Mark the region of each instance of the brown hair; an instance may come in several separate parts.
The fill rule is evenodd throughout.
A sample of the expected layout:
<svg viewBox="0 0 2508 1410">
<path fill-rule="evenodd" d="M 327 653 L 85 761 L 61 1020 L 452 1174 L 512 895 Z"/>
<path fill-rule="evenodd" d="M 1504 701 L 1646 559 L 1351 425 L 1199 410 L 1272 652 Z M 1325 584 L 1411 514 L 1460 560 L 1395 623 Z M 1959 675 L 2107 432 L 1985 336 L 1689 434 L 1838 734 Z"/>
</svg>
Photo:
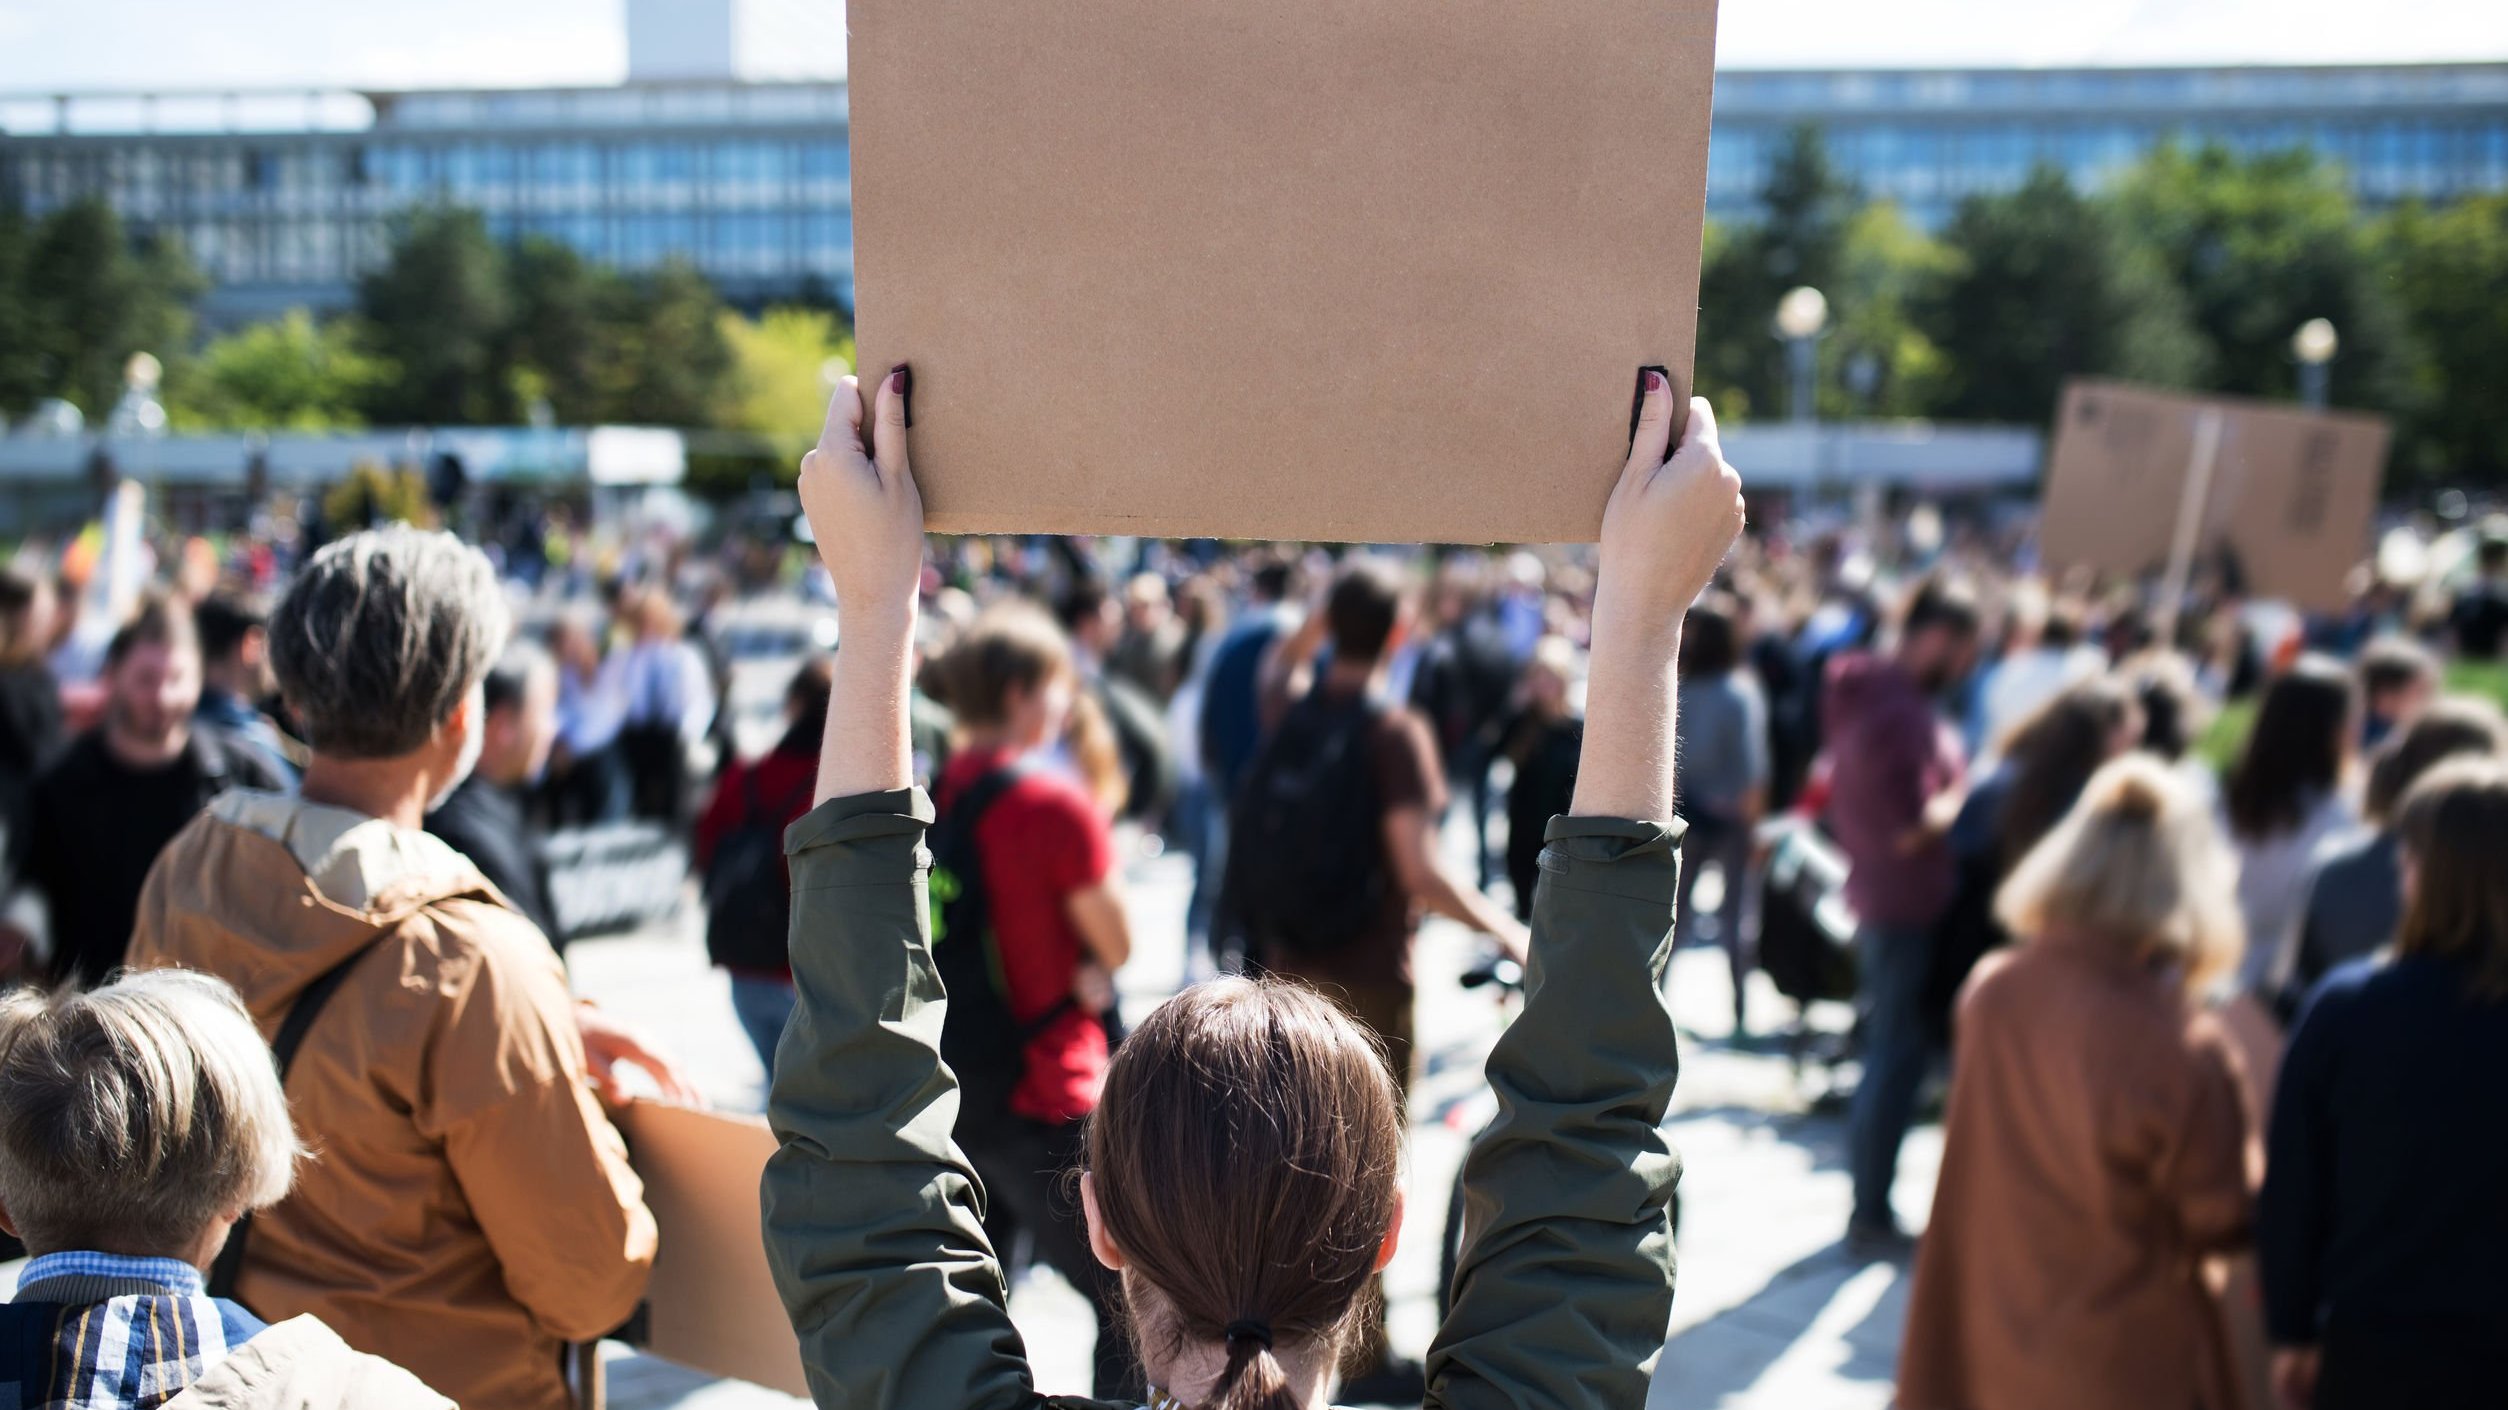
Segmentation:
<svg viewBox="0 0 2508 1410">
<path fill-rule="evenodd" d="M 944 700 L 962 725 L 993 726 L 1007 722 L 1009 693 L 1015 688 L 1034 691 L 1053 678 L 1074 672 L 1069 640 L 1049 615 L 1028 603 L 1012 601 L 987 609 L 950 648 L 939 664 L 937 680 Z"/>
<path fill-rule="evenodd" d="M 2139 723 L 2139 706 L 2128 685 L 2112 678 L 2096 678 L 2067 687 L 2013 727 L 2002 747 L 2013 771 L 2011 787 L 1997 818 L 2003 868 L 2016 865 L 2071 809 L 2091 777 L 2110 758 L 2110 747 L 2119 731 Z"/>
<path fill-rule="evenodd" d="M 163 647 L 170 652 L 198 651 L 198 637 L 192 612 L 178 600 L 165 596 L 152 596 L 146 600 L 130 620 L 115 633 L 108 643 L 104 660 L 107 671 L 118 668 L 133 652 L 143 646 Z"/>
<path fill-rule="evenodd" d="M 2424 955 L 2455 961 L 2463 968 L 2471 994 L 2486 1003 L 2508 999 L 2508 878 L 2501 873 L 2499 858 L 2508 851 L 2508 763 L 2495 758 L 2459 758 L 2440 764 L 2408 792 L 2401 806 L 2397 831 L 2415 868 L 2415 884 L 2393 947 L 2398 956 Z"/>
<path fill-rule="evenodd" d="M 52 591 L 48 582 L 17 568 L 0 568 L 0 666 L 18 666 L 40 659 L 48 649 L 50 642 L 37 640 L 32 635 L 32 612 L 38 599 Z"/>
<path fill-rule="evenodd" d="M 2243 840 L 2269 839 L 2300 829 L 2315 801 L 2338 790 L 2359 710 L 2356 685 L 2350 673 L 2326 656 L 2306 654 L 2267 686 L 2242 756 L 2224 779 L 2223 802 L 2234 835 Z"/>
<path fill-rule="evenodd" d="M 2508 755 L 2508 723 L 2497 705 L 2481 697 L 2450 696 L 2433 703 L 2378 752 L 2369 772 L 2363 809 L 2371 823 L 2386 823 L 2413 785 L 2435 766 L 2451 758 L 2467 754 Z"/>
<path fill-rule="evenodd" d="M 1227 979 L 1190 988 L 1154 1012 L 1117 1050 L 1087 1136 L 1087 1158 L 1101 1234 L 1126 1256 L 1125 1289 L 1138 1345 L 1161 1339 L 1175 1352 L 1195 1343 L 1226 1346 L 1226 1365 L 1202 1403 L 1206 1410 L 1298 1410 L 1275 1346 L 1311 1345 L 1331 1360 L 1354 1324 L 1397 1209 L 1401 1119 L 1396 1091 L 1382 1053 L 1361 1028 L 1316 992 L 1280 981 Z"/>
</svg>

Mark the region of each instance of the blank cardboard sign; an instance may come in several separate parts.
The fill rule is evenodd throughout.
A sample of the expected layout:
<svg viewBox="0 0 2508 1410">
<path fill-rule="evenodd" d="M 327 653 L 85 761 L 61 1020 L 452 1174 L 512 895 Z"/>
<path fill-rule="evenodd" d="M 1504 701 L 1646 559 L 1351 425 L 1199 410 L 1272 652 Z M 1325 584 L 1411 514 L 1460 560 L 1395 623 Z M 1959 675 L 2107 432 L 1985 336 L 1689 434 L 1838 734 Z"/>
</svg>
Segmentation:
<svg viewBox="0 0 2508 1410">
<path fill-rule="evenodd" d="M 858 329 L 866 389 L 899 361 L 914 368 L 911 453 L 932 529 L 1451 542 L 1591 540 L 1626 448 L 1640 367 L 1665 366 L 1685 397 L 1694 335 L 1715 23 L 1715 0 L 1326 0 L 1292 5 L 1223 0 L 851 0 L 849 57 Z"/>
<path fill-rule="evenodd" d="M 2163 571 L 2185 496 L 2200 416 L 2216 412 L 2222 417 L 2221 438 L 2197 543 L 2198 561 L 2216 564 L 2225 555 L 2249 594 L 2312 609 L 2336 609 L 2346 602 L 2345 578 L 2367 554 L 2391 429 L 2382 418 L 2237 399 L 2209 398 L 2109 381 L 2083 380 L 2068 384 L 2061 405 L 2043 502 L 2041 550 L 2048 565 L 2138 575 Z"/>
<path fill-rule="evenodd" d="M 645 1309 L 646 1350 L 684 1366 L 805 1396 L 809 1394 L 793 1329 L 770 1277 L 761 1234 L 760 1178 L 778 1143 L 763 1119 L 639 1101 L 626 1108 L 620 1121 L 657 1227 L 658 1249 Z"/>
</svg>

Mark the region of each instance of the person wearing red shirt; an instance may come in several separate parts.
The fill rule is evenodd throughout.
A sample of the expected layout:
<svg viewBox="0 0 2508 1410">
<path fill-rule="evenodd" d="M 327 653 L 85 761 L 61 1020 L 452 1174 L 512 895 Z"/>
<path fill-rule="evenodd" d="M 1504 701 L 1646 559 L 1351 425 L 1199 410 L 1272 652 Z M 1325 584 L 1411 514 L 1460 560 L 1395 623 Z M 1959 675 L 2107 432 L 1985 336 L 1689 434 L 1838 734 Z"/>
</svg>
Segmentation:
<svg viewBox="0 0 2508 1410">
<path fill-rule="evenodd" d="M 963 1112 L 956 1135 L 989 1192 L 988 1235 L 1005 1254 L 1022 1230 L 1033 1239 L 1034 1254 L 1061 1273 L 1090 1303 L 1098 1319 L 1095 1397 L 1137 1403 L 1142 1394 L 1137 1363 L 1122 1332 L 1117 1279 L 1092 1256 L 1077 1209 L 1062 1191 L 1063 1176 L 1080 1163 L 1084 1124 L 1097 1105 L 1110 1057 L 1105 1014 L 1113 1002 L 1112 976 L 1130 956 L 1130 932 L 1116 877 L 1111 821 L 1075 776 L 1048 756 L 1069 722 L 1078 681 L 1068 641 L 1048 616 L 1030 605 L 1013 603 L 994 608 L 972 626 L 939 665 L 944 689 L 959 724 L 959 741 L 937 784 L 935 805 L 943 818 L 980 781 L 1006 767 L 1026 765 L 976 821 L 973 837 L 1008 1008 L 1022 1028 L 1046 1020 L 1028 1041 L 1007 1114 Z"/>
<path fill-rule="evenodd" d="M 782 831 L 812 807 L 817 755 L 823 741 L 832 677 L 832 663 L 824 656 L 804 662 L 795 672 L 784 699 L 785 734 L 769 752 L 752 761 L 735 760 L 726 767 L 696 822 L 693 839 L 695 868 L 710 882 L 757 888 L 765 877 L 717 878 L 714 873 L 725 843 L 743 826 L 766 825 L 776 840 L 772 880 L 785 913 L 789 914 L 789 877 L 781 861 Z M 709 959 L 729 974 L 735 1012 L 763 1065 L 772 1073 L 776 1045 L 796 1003 L 784 929 L 708 926 Z"/>
</svg>

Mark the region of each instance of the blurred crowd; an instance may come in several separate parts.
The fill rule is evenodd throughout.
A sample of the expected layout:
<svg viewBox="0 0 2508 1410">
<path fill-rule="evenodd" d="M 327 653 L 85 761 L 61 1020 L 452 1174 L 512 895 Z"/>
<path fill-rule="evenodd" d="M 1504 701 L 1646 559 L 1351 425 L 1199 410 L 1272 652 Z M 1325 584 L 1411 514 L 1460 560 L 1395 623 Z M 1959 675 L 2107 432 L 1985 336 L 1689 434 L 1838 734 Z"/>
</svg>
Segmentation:
<svg viewBox="0 0 2508 1410">
<path fill-rule="evenodd" d="M 1755 1043 L 1753 981 L 1795 895 L 1768 881 L 1776 848 L 1813 845 L 1838 859 L 1847 985 L 1788 998 L 1853 1002 L 1850 1247 L 1874 1258 L 1914 1249 L 1894 1194 L 1902 1138 L 1947 1075 L 1947 1153 L 1916 1265 L 1900 1395 L 1910 1407 L 2247 1403 L 2265 1364 L 2290 1405 L 2434 1404 L 2502 1381 L 2508 1108 L 2485 1077 L 2508 1055 L 2508 879 L 2486 861 L 2507 841 L 2508 534 L 2410 532 L 2419 572 L 2365 571 L 2347 609 L 2313 615 L 2242 598 L 2228 565 L 2203 565 L 2185 594 L 2035 572 L 2026 525 L 1902 516 L 1800 522 L 1750 534 L 1681 626 L 1677 797 L 1687 836 L 1674 943 L 1721 946 L 1731 965 L 1733 1044 Z M 996 1245 L 1059 1268 L 1100 1312 L 1100 1394 L 1127 1389 L 1112 1287 L 1056 1193 L 1125 1030 L 1113 980 L 1132 950 L 1124 860 L 1173 849 L 1192 862 L 1191 972 L 1295 975 L 1337 997 L 1410 1073 L 1416 927 L 1442 914 L 1520 957 L 1545 825 L 1572 796 L 1596 573 L 1585 549 L 1367 550 L 1034 536 L 932 540 L 911 701 L 915 776 L 938 804 L 936 906 L 982 903 L 993 1002 L 952 1004 L 951 1058 L 983 1119 L 960 1134 L 992 1193 Z M 279 605 L 308 579 L 296 545 L 165 543 L 115 570 L 29 549 L 0 579 L 0 812 L 8 886 L 0 974 L 97 987 L 145 948 L 245 974 L 255 924 L 185 920 L 242 904 L 149 878 L 205 810 L 282 847 L 346 923 L 384 925 L 389 886 L 443 860 L 364 861 L 351 900 L 327 881 L 354 831 L 285 801 L 316 768 L 333 793 L 434 737 L 357 691 L 456 689 L 390 653 L 483 652 L 460 750 L 392 784 L 477 890 L 556 954 L 584 925 L 564 912 L 560 839 L 602 832 L 685 851 L 741 1024 L 768 1067 L 793 1006 L 782 830 L 811 808 L 841 626 L 821 571 L 794 545 L 736 534 L 710 550 L 664 535 L 598 553 L 575 536 L 539 535 L 478 562 L 476 590 L 516 627 L 472 640 L 456 611 L 390 606 L 427 555 L 362 559 L 338 599 Z M 591 1336 L 618 1298 L 531 1289 L 517 1267 L 572 1280 L 586 1240 L 620 1269 L 651 1255 L 625 1199 L 601 1219 L 528 1238 L 486 1229 L 529 1360 L 552 1334 Z M 662 1045 L 591 1022 L 550 1071 L 623 1057 L 677 1082 Z M 1420 1376 L 1376 1336 L 1347 1397 L 1416 1404 Z M 311 1301 L 362 1350 L 395 1345 L 374 1291 Z M 612 1137 L 594 1135 L 555 1166 L 496 1177 L 617 1184 Z M 2241 1333 L 2237 1297 L 2197 1264 L 2254 1249 L 2264 1322 Z M 488 1373 L 498 1403 L 557 1402 L 521 1360 Z M 413 1165 L 327 1207 L 333 1218 L 435 1178 Z M 497 1119 L 600 1132 L 599 1112 L 512 1114 Z M 571 1035 L 561 985 L 532 1022 Z"/>
</svg>

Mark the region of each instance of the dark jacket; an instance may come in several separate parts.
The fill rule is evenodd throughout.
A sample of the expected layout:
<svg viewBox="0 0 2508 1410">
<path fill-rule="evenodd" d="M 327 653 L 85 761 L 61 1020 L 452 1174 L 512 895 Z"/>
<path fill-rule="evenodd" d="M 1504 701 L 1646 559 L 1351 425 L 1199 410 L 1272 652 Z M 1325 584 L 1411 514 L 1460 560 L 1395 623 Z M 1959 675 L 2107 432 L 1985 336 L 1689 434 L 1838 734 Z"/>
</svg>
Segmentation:
<svg viewBox="0 0 2508 1410">
<path fill-rule="evenodd" d="M 2319 852 L 2301 916 L 2293 975 L 2294 997 L 2345 964 L 2368 956 L 2392 942 L 2402 914 L 2401 871 L 2398 839 L 2383 828 L 2332 844 Z"/>
<path fill-rule="evenodd" d="M 815 1399 L 860 1410 L 1022 1410 L 1043 1405 L 1005 1307 L 1005 1277 L 983 1234 L 977 1181 L 952 1140 L 958 1091 L 937 1053 L 945 1000 L 930 954 L 924 837 L 934 812 L 919 790 L 834 799 L 805 816 L 789 833 L 797 1010 L 786 1043 L 806 1046 L 779 1064 L 768 1113 L 781 1144 L 763 1180 L 767 1258 L 794 1325 Z M 1678 867 L 1678 828 L 1616 819 L 1554 819 L 1534 918 L 1527 1005 L 1487 1063 L 1501 1113 L 1467 1158 L 1464 1183 L 1475 1214 L 1450 1313 L 1427 1359 L 1428 1406 L 1464 1410 L 1533 1406 L 1594 1410 L 1643 1404 L 1671 1310 L 1674 1275 L 1668 1209 L 1679 1165 L 1660 1128 L 1678 1070 L 1673 1030 L 1661 988 Z"/>
<path fill-rule="evenodd" d="M 1902 844 L 1921 824 L 1930 800 L 1960 784 L 1964 765 L 1960 744 L 1916 680 L 1892 660 L 1860 651 L 1837 659 L 1830 666 L 1824 708 L 1824 731 L 1831 772 L 1825 823 L 1851 864 L 1846 896 L 1862 922 L 1911 930 L 1930 927 L 1946 910 L 1955 886 L 1955 865 L 1949 848 L 1938 839 L 1911 851 Z"/>
<path fill-rule="evenodd" d="M 463 854 L 556 948 L 563 949 L 561 934 L 549 893 L 547 862 L 541 852 L 539 833 L 514 791 L 472 774 L 425 821 L 425 829 Z"/>
<path fill-rule="evenodd" d="M 2431 1410 L 2498 1405 L 2508 1380 L 2508 1081 L 2508 1001 L 2475 1002 L 2455 964 L 2429 956 L 2354 964 L 2328 977 L 2302 1012 L 2279 1071 L 2260 1214 L 2260 1260 L 2268 1332 L 2278 1345 L 2321 1345 L 2324 1356 L 2318 1410 L 2375 1405 Z"/>
</svg>

